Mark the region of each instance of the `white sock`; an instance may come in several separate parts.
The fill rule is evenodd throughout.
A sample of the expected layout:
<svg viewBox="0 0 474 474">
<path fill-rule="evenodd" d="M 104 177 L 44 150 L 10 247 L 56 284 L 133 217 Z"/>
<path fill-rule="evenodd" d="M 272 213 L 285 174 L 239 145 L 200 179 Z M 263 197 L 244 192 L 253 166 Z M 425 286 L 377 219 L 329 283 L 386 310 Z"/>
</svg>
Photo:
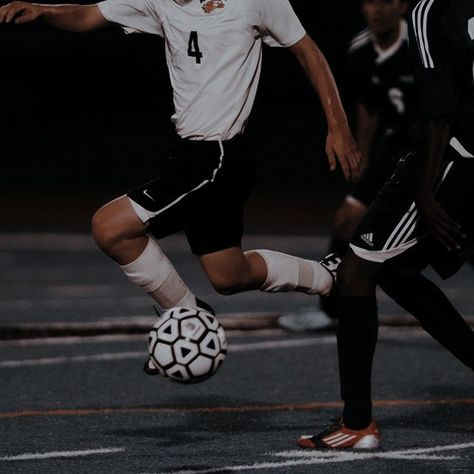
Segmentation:
<svg viewBox="0 0 474 474">
<path fill-rule="evenodd" d="M 155 300 L 162 311 L 173 307 L 184 306 L 196 306 L 196 298 L 180 277 L 169 260 L 163 253 L 157 242 L 150 238 L 148 243 L 142 254 L 134 261 L 121 267 L 125 274 L 131 282 L 141 287 Z"/>
<path fill-rule="evenodd" d="M 253 250 L 257 253 L 264 259 L 267 267 L 267 278 L 260 290 L 266 292 L 277 292 L 300 291 L 309 294 L 327 295 L 331 290 L 333 283 L 333 279 L 329 272 L 318 262 L 300 258 L 278 252 L 267 250 Z"/>
</svg>

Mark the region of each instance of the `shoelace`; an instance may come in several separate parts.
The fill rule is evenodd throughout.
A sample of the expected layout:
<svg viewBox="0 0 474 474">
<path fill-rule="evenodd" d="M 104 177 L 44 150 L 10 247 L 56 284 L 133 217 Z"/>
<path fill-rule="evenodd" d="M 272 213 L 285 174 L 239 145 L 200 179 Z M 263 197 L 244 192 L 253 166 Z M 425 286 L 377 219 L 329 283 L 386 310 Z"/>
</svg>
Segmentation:
<svg viewBox="0 0 474 474">
<path fill-rule="evenodd" d="M 343 427 L 342 420 L 340 417 L 336 417 L 329 420 L 332 422 L 321 431 L 313 436 L 312 438 L 321 438 L 334 432 L 339 430 Z"/>
</svg>

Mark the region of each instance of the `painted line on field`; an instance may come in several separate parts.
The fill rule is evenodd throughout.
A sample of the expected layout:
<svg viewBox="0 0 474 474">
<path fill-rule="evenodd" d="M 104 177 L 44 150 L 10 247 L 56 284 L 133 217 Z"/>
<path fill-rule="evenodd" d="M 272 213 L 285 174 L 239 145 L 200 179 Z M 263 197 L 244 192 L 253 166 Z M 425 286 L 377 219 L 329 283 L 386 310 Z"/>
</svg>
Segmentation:
<svg viewBox="0 0 474 474">
<path fill-rule="evenodd" d="M 148 335 L 144 332 L 143 334 L 108 334 L 85 336 L 68 336 L 46 337 L 6 340 L 0 340 L 0 347 L 21 347 L 44 346 L 69 346 L 89 344 L 117 343 L 142 342 L 146 342 Z M 226 335 L 235 338 L 244 336 L 251 339 L 263 337 L 276 337 L 289 336 L 285 330 L 277 328 L 269 328 L 271 329 L 248 330 L 226 329 Z M 411 331 L 416 331 L 418 328 L 410 328 Z M 385 328 L 381 328 L 380 332 L 384 332 Z"/>
<path fill-rule="evenodd" d="M 231 406 L 199 407 L 121 407 L 99 408 L 57 409 L 24 410 L 0 413 L 0 419 L 7 419 L 29 417 L 52 417 L 117 415 L 146 414 L 164 415 L 169 414 L 219 414 L 242 413 L 274 412 L 283 411 L 309 411 L 338 408 L 342 408 L 342 402 L 337 401 L 317 402 L 251 405 Z M 423 400 L 377 400 L 372 403 L 377 408 L 407 407 L 446 406 L 463 406 L 474 405 L 474 398 L 470 399 L 445 399 Z"/>
<path fill-rule="evenodd" d="M 146 356 L 145 351 L 135 351 L 131 352 L 114 352 L 80 356 L 44 358 L 20 360 L 10 360 L 0 361 L 0 368 L 6 369 L 11 368 L 31 367 L 56 365 L 89 362 L 105 362 L 122 360 L 145 359 Z M 335 336 L 326 336 L 328 337 L 297 339 L 292 339 L 276 341 L 267 341 L 244 344 L 229 344 L 228 348 L 229 352 L 242 352 L 258 350 L 267 350 L 296 347 L 304 347 L 316 344 L 335 344 L 336 340 Z"/>
<path fill-rule="evenodd" d="M 224 466 L 207 469 L 187 469 L 179 471 L 173 470 L 173 474 L 208 474 L 228 472 L 237 472 L 253 470 L 262 470 L 279 469 L 299 466 L 373 460 L 380 459 L 421 461 L 419 460 L 434 461 L 450 461 L 462 458 L 458 455 L 441 455 L 437 453 L 449 451 L 460 451 L 470 449 L 474 447 L 474 443 L 457 444 L 418 449 L 411 449 L 399 451 L 379 452 L 359 452 L 339 450 L 299 451 L 293 451 L 278 453 L 268 453 L 267 456 L 280 456 L 294 458 L 288 460 L 277 462 L 266 462 L 256 463 L 249 465 L 236 465 Z"/>
<path fill-rule="evenodd" d="M 42 453 L 25 453 L 23 454 L 0 457 L 0 461 L 6 462 L 19 461 L 39 460 L 61 458 L 71 458 L 89 456 L 93 455 L 112 454 L 125 451 L 125 448 L 120 448 L 108 447 L 110 448 L 105 448 L 70 451 L 57 451 Z"/>
</svg>

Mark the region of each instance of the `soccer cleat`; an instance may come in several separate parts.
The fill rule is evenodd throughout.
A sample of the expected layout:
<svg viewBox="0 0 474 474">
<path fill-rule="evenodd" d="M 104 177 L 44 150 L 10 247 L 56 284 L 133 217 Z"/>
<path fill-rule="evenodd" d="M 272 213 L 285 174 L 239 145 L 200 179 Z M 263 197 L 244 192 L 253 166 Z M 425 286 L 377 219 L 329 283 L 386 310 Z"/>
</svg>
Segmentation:
<svg viewBox="0 0 474 474">
<path fill-rule="evenodd" d="M 197 308 L 202 309 L 208 312 L 214 316 L 216 315 L 214 310 L 209 304 L 202 300 L 198 298 L 196 298 L 196 304 Z"/>
<path fill-rule="evenodd" d="M 160 374 L 159 370 L 156 368 L 150 358 L 148 360 L 144 365 L 143 369 L 146 374 L 151 376 L 158 375 Z"/>
<path fill-rule="evenodd" d="M 341 419 L 337 419 L 330 425 L 324 429 L 319 433 L 312 435 L 302 435 L 296 443 L 300 448 L 311 449 L 345 449 L 349 448 L 356 449 L 374 449 L 379 446 L 380 438 L 380 434 L 377 425 L 373 420 L 367 428 L 360 430 L 352 430 L 345 427 Z"/>
<path fill-rule="evenodd" d="M 342 260 L 340 256 L 338 254 L 334 253 L 330 253 L 321 260 L 319 262 L 330 274 L 332 278 L 334 283 L 336 282 L 336 275 L 338 267 Z"/>
<path fill-rule="evenodd" d="M 299 313 L 292 313 L 282 316 L 278 319 L 278 323 L 281 328 L 294 332 L 317 331 L 332 330 L 335 326 L 334 320 L 328 316 L 325 312 L 317 308 L 309 308 Z"/>
</svg>

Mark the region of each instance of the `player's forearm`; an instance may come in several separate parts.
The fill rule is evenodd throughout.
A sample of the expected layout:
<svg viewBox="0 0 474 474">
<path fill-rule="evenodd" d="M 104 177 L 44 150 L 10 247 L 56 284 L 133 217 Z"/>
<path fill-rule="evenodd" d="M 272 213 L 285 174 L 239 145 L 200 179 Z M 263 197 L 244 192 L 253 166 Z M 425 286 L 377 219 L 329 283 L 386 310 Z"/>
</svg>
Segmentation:
<svg viewBox="0 0 474 474">
<path fill-rule="evenodd" d="M 57 28 L 70 31 L 81 32 L 90 31 L 107 25 L 107 22 L 96 5 L 77 5 L 73 4 L 55 5 L 50 5 L 16 1 L 0 7 L 0 23 L 14 23 L 19 25 L 39 20 L 40 19 Z"/>
<path fill-rule="evenodd" d="M 333 75 L 327 62 L 324 56 L 312 39 L 308 35 L 292 48 L 294 53 L 304 70 L 312 86 L 319 97 L 326 116 L 328 126 L 330 130 L 336 130 L 342 127 L 347 127 L 347 118 L 341 102 L 338 90 Z"/>
<path fill-rule="evenodd" d="M 42 11 L 39 16 L 43 21 L 56 28 L 70 31 L 81 32 L 93 30 L 98 27 L 91 17 L 89 10 L 93 8 L 98 8 L 94 5 L 79 5 L 70 4 L 66 5 L 41 5 Z"/>
<path fill-rule="evenodd" d="M 357 106 L 357 127 L 356 140 L 362 154 L 363 166 L 366 164 L 377 126 L 378 122 L 378 116 L 375 114 L 371 115 L 364 104 L 360 103 Z"/>
</svg>

